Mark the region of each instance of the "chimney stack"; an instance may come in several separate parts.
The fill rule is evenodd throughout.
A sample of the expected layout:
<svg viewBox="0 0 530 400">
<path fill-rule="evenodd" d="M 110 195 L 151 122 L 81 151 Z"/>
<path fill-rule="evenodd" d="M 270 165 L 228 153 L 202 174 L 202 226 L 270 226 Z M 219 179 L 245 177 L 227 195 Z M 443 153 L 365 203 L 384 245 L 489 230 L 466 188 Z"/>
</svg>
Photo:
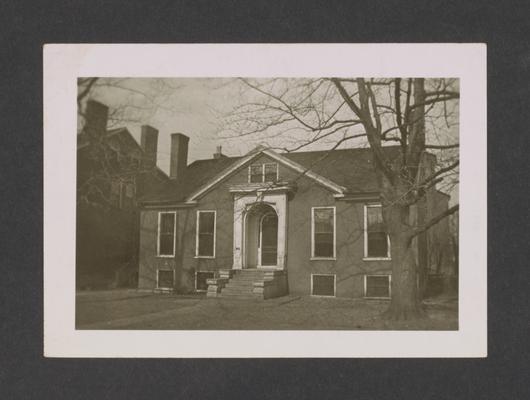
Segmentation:
<svg viewBox="0 0 530 400">
<path fill-rule="evenodd" d="M 223 157 L 222 150 L 222 146 L 218 145 L 217 147 L 216 145 L 216 151 L 213 156 L 215 160 L 216 159 L 221 159 L 219 158 Z"/>
<path fill-rule="evenodd" d="M 108 114 L 109 110 L 107 106 L 101 103 L 94 100 L 88 100 L 86 104 L 85 115 L 85 124 L 84 128 L 89 137 L 93 138 L 104 135 L 106 132 L 108 118 Z"/>
<path fill-rule="evenodd" d="M 152 168 L 156 166 L 157 156 L 158 130 L 151 126 L 147 125 L 141 125 L 141 147 L 144 153 L 143 156 L 143 161 L 144 167 L 148 168 Z"/>
<path fill-rule="evenodd" d="M 170 167 L 170 178 L 177 180 L 181 180 L 187 167 L 188 147 L 189 137 L 181 133 L 173 133 L 171 136 L 171 144 Z"/>
</svg>

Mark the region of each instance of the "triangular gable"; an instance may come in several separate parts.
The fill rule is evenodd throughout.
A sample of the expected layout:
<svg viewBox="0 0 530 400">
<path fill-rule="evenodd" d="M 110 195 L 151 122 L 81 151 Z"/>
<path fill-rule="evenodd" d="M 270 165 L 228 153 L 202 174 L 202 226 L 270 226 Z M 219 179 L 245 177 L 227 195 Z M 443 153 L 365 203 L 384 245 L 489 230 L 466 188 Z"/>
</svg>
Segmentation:
<svg viewBox="0 0 530 400">
<path fill-rule="evenodd" d="M 343 196 L 347 189 L 299 164 L 268 148 L 261 146 L 259 146 L 251 151 L 244 157 L 217 175 L 208 182 L 189 195 L 186 201 L 189 202 L 194 202 L 202 195 L 210 190 L 218 184 L 262 154 L 266 155 L 283 165 L 300 173 L 315 181 L 321 185 L 334 192 L 338 196 Z"/>
<path fill-rule="evenodd" d="M 117 135 L 125 138 L 134 147 L 143 154 L 145 152 L 141 146 L 126 127 L 116 128 L 111 130 L 107 130 L 105 133 L 104 140 L 108 140 L 113 137 Z M 78 151 L 83 149 L 89 145 L 88 141 L 83 141 L 79 144 L 79 137 L 81 134 L 78 137 L 78 142 L 77 149 Z M 169 176 L 161 169 L 156 165 L 156 170 L 159 175 L 163 176 L 166 180 Z"/>
</svg>

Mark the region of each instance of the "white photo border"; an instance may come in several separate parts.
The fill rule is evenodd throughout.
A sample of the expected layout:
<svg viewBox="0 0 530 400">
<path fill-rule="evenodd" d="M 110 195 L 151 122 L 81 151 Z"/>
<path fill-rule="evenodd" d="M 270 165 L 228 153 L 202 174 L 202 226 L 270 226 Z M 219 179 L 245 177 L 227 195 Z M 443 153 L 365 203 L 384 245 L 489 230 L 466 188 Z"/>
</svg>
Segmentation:
<svg viewBox="0 0 530 400">
<path fill-rule="evenodd" d="M 249 357 L 487 357 L 487 233 L 486 74 L 486 44 L 49 44 L 44 47 L 44 356 L 49 357 L 186 357 L 202 358 Z M 456 77 L 460 79 L 460 229 L 459 324 L 458 331 L 126 331 L 88 331 L 75 329 L 75 225 L 76 183 L 77 77 L 301 77 L 342 76 L 385 77 Z"/>
</svg>

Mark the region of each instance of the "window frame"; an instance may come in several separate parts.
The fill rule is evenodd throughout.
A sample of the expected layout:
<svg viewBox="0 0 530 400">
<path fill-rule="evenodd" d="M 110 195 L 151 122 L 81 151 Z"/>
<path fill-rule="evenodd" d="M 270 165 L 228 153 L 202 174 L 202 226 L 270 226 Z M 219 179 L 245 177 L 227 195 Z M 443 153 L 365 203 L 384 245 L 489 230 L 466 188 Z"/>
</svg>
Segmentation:
<svg viewBox="0 0 530 400">
<path fill-rule="evenodd" d="M 269 183 L 278 182 L 279 180 L 279 166 L 277 162 L 265 162 L 265 163 L 258 164 L 260 163 L 249 164 L 248 169 L 248 183 L 252 184 L 261 183 Z M 266 174 L 265 173 L 265 166 L 267 165 L 274 165 L 276 168 L 276 180 L 274 181 L 266 181 L 265 178 Z M 260 182 L 252 182 L 251 179 L 252 175 L 251 171 L 253 166 L 255 167 L 260 165 L 261 169 L 261 178 Z"/>
<path fill-rule="evenodd" d="M 263 164 L 249 164 L 248 169 L 248 183 L 250 184 L 263 183 L 264 177 L 263 178 L 263 173 L 264 169 L 263 168 Z M 259 182 L 252 182 L 252 167 L 256 167 L 259 166 L 261 170 L 261 178 Z"/>
<path fill-rule="evenodd" d="M 363 297 L 367 299 L 377 299 L 390 300 L 392 296 L 392 274 L 365 274 L 364 277 L 364 288 Z M 381 277 L 384 276 L 388 277 L 388 290 L 389 296 L 387 297 L 374 297 L 370 296 L 370 297 L 366 295 L 367 291 L 367 278 L 370 277 Z"/>
<path fill-rule="evenodd" d="M 197 210 L 196 217 L 196 237 L 195 258 L 215 259 L 216 255 L 216 223 L 217 219 L 216 210 Z M 199 255 L 199 228 L 200 214 L 202 213 L 214 213 L 213 241 L 213 255 L 209 256 L 210 255 Z"/>
<path fill-rule="evenodd" d="M 262 166 L 262 182 L 265 183 L 271 183 L 278 182 L 279 178 L 279 168 L 278 163 L 274 162 L 269 162 L 271 163 L 263 163 Z M 276 170 L 276 177 L 275 181 L 267 181 L 265 180 L 266 174 L 266 166 L 269 165 L 274 165 Z"/>
<path fill-rule="evenodd" d="M 382 205 L 379 203 L 372 203 L 368 204 L 364 204 L 364 222 L 363 226 L 364 246 L 364 254 L 363 261 L 391 261 L 391 248 L 390 237 L 388 233 L 386 233 L 387 241 L 387 256 L 385 257 L 378 256 L 378 257 L 369 256 L 368 253 L 368 208 L 382 208 Z"/>
<path fill-rule="evenodd" d="M 310 296 L 313 297 L 336 298 L 336 290 L 337 276 L 336 274 L 328 273 L 311 273 L 311 277 Z M 314 282 L 313 277 L 316 276 L 333 276 L 334 278 L 334 291 L 332 296 L 330 295 L 319 295 L 313 294 L 314 290 Z"/>
<path fill-rule="evenodd" d="M 162 271 L 167 271 L 165 272 L 171 271 L 173 274 L 173 286 L 175 283 L 175 272 L 177 272 L 173 269 L 163 269 L 157 268 L 156 277 L 156 289 L 165 290 L 172 290 L 175 288 L 173 287 L 160 287 L 159 284 L 159 272 Z"/>
<path fill-rule="evenodd" d="M 177 215 L 176 211 L 158 211 L 158 218 L 157 241 L 157 257 L 166 258 L 171 258 L 175 257 L 176 251 L 176 235 Z M 161 223 L 161 214 L 174 214 L 173 225 L 173 250 L 172 254 L 160 254 L 160 241 L 161 235 L 160 237 Z"/>
<path fill-rule="evenodd" d="M 332 260 L 330 261 L 336 260 L 336 241 L 337 243 L 336 236 L 336 206 L 316 206 L 311 208 L 311 253 L 310 260 L 318 261 L 319 260 Z M 315 256 L 315 220 L 314 222 L 315 210 L 318 209 L 333 209 L 333 256 L 329 257 Z"/>
</svg>

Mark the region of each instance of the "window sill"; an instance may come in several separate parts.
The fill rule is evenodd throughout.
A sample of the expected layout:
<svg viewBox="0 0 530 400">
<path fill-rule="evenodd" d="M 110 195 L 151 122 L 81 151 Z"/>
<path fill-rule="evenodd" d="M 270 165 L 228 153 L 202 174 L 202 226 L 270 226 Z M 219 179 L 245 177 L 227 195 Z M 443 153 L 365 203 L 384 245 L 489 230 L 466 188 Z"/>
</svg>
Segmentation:
<svg viewBox="0 0 530 400">
<path fill-rule="evenodd" d="M 391 261 L 391 258 L 389 257 L 365 257 L 361 260 L 366 261 Z"/>
<path fill-rule="evenodd" d="M 336 261 L 336 257 L 331 258 L 317 257 L 312 257 L 311 256 L 310 261 Z"/>
<path fill-rule="evenodd" d="M 316 295 L 312 294 L 309 296 L 314 297 L 330 298 L 336 298 L 336 295 Z"/>
<path fill-rule="evenodd" d="M 364 296 L 364 299 L 371 300 L 389 300 L 392 298 L 390 297 L 368 297 Z"/>
<path fill-rule="evenodd" d="M 175 257 L 174 253 L 173 255 L 156 255 L 157 258 L 173 258 Z"/>
<path fill-rule="evenodd" d="M 215 256 L 194 256 L 195 259 L 215 259 Z M 202 272 L 204 271 L 199 271 Z"/>
</svg>

